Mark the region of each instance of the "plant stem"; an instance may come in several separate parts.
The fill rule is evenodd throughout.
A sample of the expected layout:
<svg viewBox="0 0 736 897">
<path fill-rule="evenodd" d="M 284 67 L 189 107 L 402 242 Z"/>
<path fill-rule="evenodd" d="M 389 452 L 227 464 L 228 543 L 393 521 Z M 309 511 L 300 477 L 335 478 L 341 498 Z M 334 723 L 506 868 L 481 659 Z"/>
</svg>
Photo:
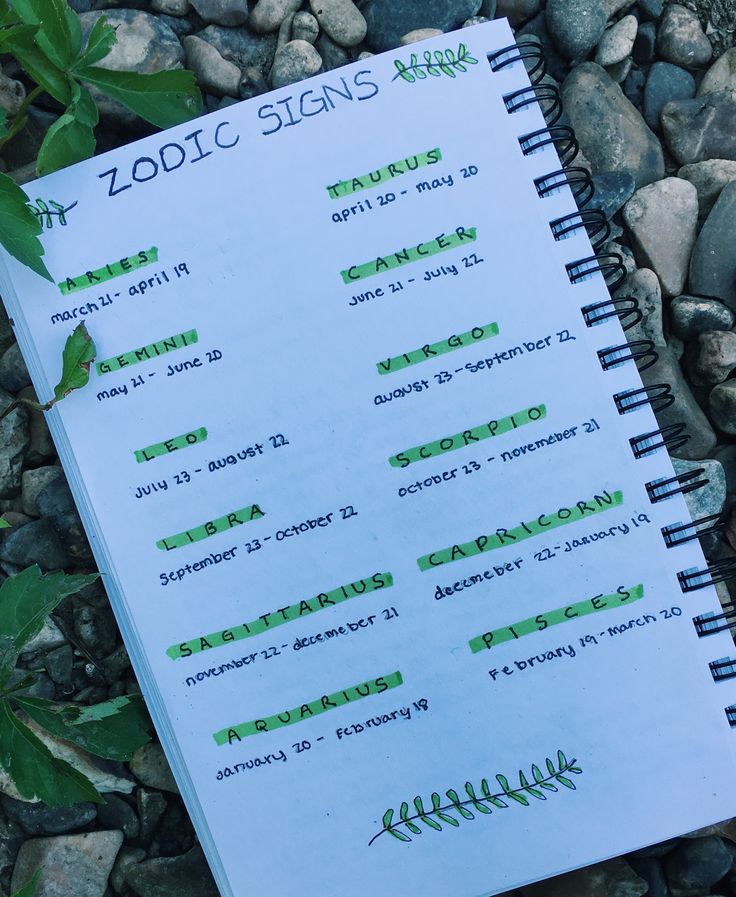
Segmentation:
<svg viewBox="0 0 736 897">
<path fill-rule="evenodd" d="M 7 135 L 0 140 L 0 149 L 20 132 L 26 123 L 26 114 L 30 106 L 37 97 L 43 92 L 43 88 L 39 84 L 35 88 L 28 93 L 17 112 Z"/>
</svg>

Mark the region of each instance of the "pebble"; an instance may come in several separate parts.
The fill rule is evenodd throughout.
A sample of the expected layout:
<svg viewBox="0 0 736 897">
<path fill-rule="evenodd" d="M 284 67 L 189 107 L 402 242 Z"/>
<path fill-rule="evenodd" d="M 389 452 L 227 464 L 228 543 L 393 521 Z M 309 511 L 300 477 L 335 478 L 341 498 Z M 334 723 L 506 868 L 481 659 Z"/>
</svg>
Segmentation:
<svg viewBox="0 0 736 897">
<path fill-rule="evenodd" d="M 548 31 L 545 13 L 541 12 L 517 31 L 516 38 L 530 39 L 534 40 L 541 46 L 547 73 L 557 82 L 562 82 L 569 72 L 569 65 L 567 61 L 558 51 Z"/>
<path fill-rule="evenodd" d="M 542 0 L 498 0 L 496 8 L 496 13 L 498 17 L 507 17 L 513 29 L 516 28 L 528 21 L 540 12 L 542 5 Z"/>
<path fill-rule="evenodd" d="M 714 387 L 709 396 L 708 404 L 710 415 L 716 427 L 723 433 L 729 436 L 736 436 L 736 380 L 729 380 Z"/>
<path fill-rule="evenodd" d="M 78 563 L 93 563 L 93 556 L 78 512 L 65 477 L 59 477 L 47 483 L 39 492 L 36 498 L 38 511 L 46 521 L 52 525 L 66 552 Z"/>
<path fill-rule="evenodd" d="M 381 51 L 399 47 L 401 36 L 419 28 L 436 28 L 444 32 L 458 29 L 464 21 L 480 12 L 482 0 L 401 0 L 400 4 L 393 0 L 368 0 L 361 10 L 367 25 L 367 42 L 372 50 Z"/>
<path fill-rule="evenodd" d="M 649 127 L 656 131 L 660 130 L 660 115 L 662 110 L 667 103 L 676 100 L 689 99 L 695 96 L 696 86 L 694 77 L 684 69 L 667 62 L 655 62 L 651 67 L 646 83 L 643 100 L 643 107 L 644 117 Z"/>
<path fill-rule="evenodd" d="M 638 23 L 636 17 L 628 14 L 605 31 L 597 47 L 595 58 L 595 62 L 602 66 L 610 66 L 623 61 L 630 55 L 637 33 Z"/>
<path fill-rule="evenodd" d="M 94 658 L 101 658 L 106 656 L 114 650 L 117 639 L 117 631 L 112 612 L 108 603 L 101 603 L 99 607 L 77 602 L 74 623 L 74 631 L 82 647 Z"/>
<path fill-rule="evenodd" d="M 647 883 L 638 876 L 624 858 L 616 858 L 531 885 L 522 889 L 523 897 L 579 897 L 632 897 L 643 897 L 647 890 Z"/>
<path fill-rule="evenodd" d="M 301 5 L 301 0 L 258 0 L 250 15 L 249 26 L 252 30 L 261 33 L 268 33 L 277 31 L 284 20 L 290 15 L 296 12 Z"/>
<path fill-rule="evenodd" d="M 671 890 L 689 890 L 709 888 L 726 875 L 732 864 L 732 857 L 720 838 L 716 836 L 681 841 L 664 861 Z M 723 489 L 725 493 L 725 475 L 723 475 Z"/>
<path fill-rule="evenodd" d="M 726 89 L 736 92 L 736 46 L 726 51 L 706 72 L 698 88 L 698 96 L 716 92 Z"/>
<path fill-rule="evenodd" d="M 639 0 L 637 5 L 641 19 L 644 21 L 656 21 L 661 17 L 664 6 L 664 0 Z"/>
<path fill-rule="evenodd" d="M 113 889 L 117 894 L 130 893 L 127 887 L 127 876 L 132 868 L 146 858 L 146 850 L 136 847 L 129 847 L 124 845 L 120 850 L 114 864 L 110 877 L 110 883 Z"/>
<path fill-rule="evenodd" d="M 650 339 L 658 349 L 667 346 L 663 331 L 662 295 L 659 280 L 655 272 L 647 268 L 639 268 L 629 275 L 616 295 L 623 296 L 631 296 L 637 300 L 642 316 L 642 320 L 627 331 L 627 339 Z"/>
<path fill-rule="evenodd" d="M 14 116 L 19 110 L 26 96 L 26 92 L 22 82 L 11 78 L 0 70 L 0 108 L 6 112 L 8 117 Z"/>
<path fill-rule="evenodd" d="M 127 871 L 126 882 L 139 897 L 169 897 L 180 894 L 190 897 L 219 897 L 219 893 L 210 872 L 201 848 L 197 846 L 181 856 L 150 859 L 131 865 Z"/>
<path fill-rule="evenodd" d="M 178 794 L 178 788 L 172 774 L 162 748 L 157 744 L 152 742 L 143 746 L 136 751 L 130 762 L 130 770 L 142 784 L 148 787 Z"/>
<path fill-rule="evenodd" d="M 320 26 L 333 41 L 342 47 L 353 47 L 360 43 L 365 38 L 367 31 L 367 22 L 363 15 L 352 0 L 310 0 L 310 7 Z"/>
<path fill-rule="evenodd" d="M 711 159 L 736 160 L 736 91 L 723 90 L 688 100 L 681 100 L 668 103 L 661 112 L 661 121 L 664 137 L 672 154 L 680 165 Z"/>
<path fill-rule="evenodd" d="M 610 16 L 619 9 L 627 5 L 626 0 L 548 0 L 546 11 L 547 26 L 558 49 L 568 60 L 580 60 L 589 55 L 598 44 L 603 35 Z"/>
<path fill-rule="evenodd" d="M 245 28 L 227 28 L 211 24 L 196 35 L 211 44 L 225 59 L 233 63 L 243 70 L 252 67 L 259 69 L 263 75 L 267 75 L 272 65 L 276 48 L 276 38 L 275 34 L 261 35 L 255 34 Z M 252 15 L 249 23 L 252 28 Z"/>
<path fill-rule="evenodd" d="M 461 26 L 463 29 L 466 28 L 472 27 L 476 25 L 483 24 L 491 20 L 485 16 L 473 16 L 465 21 Z"/>
<path fill-rule="evenodd" d="M 21 477 L 24 454 L 29 444 L 28 416 L 25 407 L 18 407 L 0 421 L 0 499 L 11 498 L 19 494 L 21 487 Z M 0 389 L 0 413 L 4 411 L 14 400 L 12 395 Z"/>
<path fill-rule="evenodd" d="M 736 254 L 734 250 L 734 234 L 736 230 L 736 180 L 724 187 L 706 220 L 698 237 L 690 262 L 689 289 L 696 294 L 718 298 L 736 311 Z"/>
<path fill-rule="evenodd" d="M 15 394 L 31 384 L 31 380 L 17 343 L 14 342 L 0 357 L 0 387 L 8 392 Z"/>
<path fill-rule="evenodd" d="M 663 60 L 689 68 L 699 68 L 711 61 L 712 49 L 710 42 L 702 29 L 697 15 L 685 7 L 678 4 L 671 4 L 665 10 L 657 31 L 657 52 Z"/>
<path fill-rule="evenodd" d="M 715 385 L 724 381 L 736 367 L 736 333 L 729 331 L 707 331 L 698 335 L 697 354 L 693 367 L 692 374 L 693 382 L 697 385 Z"/>
<path fill-rule="evenodd" d="M 322 67 L 324 71 L 329 71 L 347 64 L 350 60 L 347 50 L 340 46 L 330 39 L 326 33 L 321 32 L 317 40 L 315 46 L 322 60 Z"/>
<path fill-rule="evenodd" d="M 138 815 L 140 819 L 140 837 L 144 843 L 149 842 L 167 806 L 166 800 L 162 794 L 158 791 L 139 788 L 136 795 L 137 799 Z"/>
<path fill-rule="evenodd" d="M 628 857 L 627 860 L 637 875 L 646 881 L 648 888 L 646 897 L 668 897 L 668 888 L 662 863 L 656 857 Z M 694 462 L 676 461 L 674 465 L 691 464 Z M 689 496 L 685 496 L 685 501 L 688 502 Z M 697 462 L 692 466 L 698 466 Z"/>
<path fill-rule="evenodd" d="M 182 43 L 185 50 L 187 67 L 193 71 L 201 88 L 217 96 L 238 96 L 241 74 L 240 68 L 227 60 L 211 45 L 197 36 L 192 35 L 183 38 Z"/>
<path fill-rule="evenodd" d="M 55 447 L 49 431 L 44 412 L 25 406 L 28 422 L 29 437 L 30 441 L 25 458 L 26 466 L 42 465 L 55 457 Z M 32 387 L 27 387 L 19 391 L 18 398 L 26 398 L 35 402 L 39 401 Z"/>
<path fill-rule="evenodd" d="M 400 42 L 400 46 L 407 46 L 413 43 L 429 39 L 440 36 L 443 32 L 438 29 L 425 28 L 412 31 L 401 37 Z"/>
<path fill-rule="evenodd" d="M 638 188 L 664 177 L 664 161 L 659 141 L 649 129 L 639 113 L 602 67 L 588 61 L 576 67 L 565 80 L 562 89 L 563 104 L 586 158 L 592 163 L 594 173 L 615 171 L 631 173 Z"/>
<path fill-rule="evenodd" d="M 294 40 L 287 43 L 277 51 L 271 72 L 271 84 L 274 89 L 294 83 L 309 77 L 319 72 L 322 67 L 322 59 L 316 49 L 308 41 Z"/>
<path fill-rule="evenodd" d="M 51 679 L 54 683 L 63 687 L 64 694 L 68 694 L 72 690 L 65 687 L 71 686 L 74 660 L 73 650 L 71 645 L 64 644 L 46 653 L 43 661 L 46 671 Z"/>
<path fill-rule="evenodd" d="M 110 872 L 123 840 L 123 834 L 119 831 L 98 831 L 89 833 L 28 840 L 21 847 L 14 867 L 11 888 L 13 892 L 25 884 L 39 867 L 44 870 L 35 897 L 103 897 Z"/>
<path fill-rule="evenodd" d="M 97 816 L 97 807 L 94 803 L 85 802 L 66 807 L 49 807 L 41 803 L 31 803 L 2 796 L 2 808 L 6 816 L 20 825 L 28 835 L 58 835 L 86 826 L 93 822 Z"/>
<path fill-rule="evenodd" d="M 292 21 L 292 39 L 305 40 L 313 45 L 319 35 L 319 25 L 316 18 L 310 13 L 306 11 L 301 11 L 296 13 Z"/>
<path fill-rule="evenodd" d="M 723 465 L 717 460 L 709 459 L 690 461 L 673 458 L 672 463 L 676 474 L 687 473 L 704 467 L 703 479 L 708 479 L 708 484 L 688 493 L 684 496 L 691 517 L 695 520 L 715 514 L 719 514 L 723 509 L 727 496 L 727 484 L 726 475 Z M 686 869 L 693 861 L 693 856 L 689 855 L 675 861 Z M 674 884 L 669 865 L 667 873 L 671 883 Z M 722 844 L 720 839 L 715 840 Z"/>
<path fill-rule="evenodd" d="M 677 357 L 669 347 L 656 349 L 660 358 L 653 366 L 642 372 L 641 376 L 645 385 L 668 383 L 671 387 L 675 400 L 673 404 L 656 415 L 661 427 L 684 423 L 691 437 L 687 444 L 676 451 L 676 456 L 690 461 L 710 457 L 718 439 L 708 419 L 696 400 L 684 377 Z"/>
<path fill-rule="evenodd" d="M 37 501 L 39 493 L 51 482 L 63 476 L 63 472 L 60 466 L 45 466 L 24 471 L 22 475 L 22 509 L 24 513 L 32 517 L 40 516 Z"/>
<path fill-rule="evenodd" d="M 650 63 L 655 59 L 656 35 L 656 25 L 651 22 L 644 22 L 638 27 L 637 34 L 632 49 L 632 57 L 634 62 L 639 65 L 644 65 Z"/>
<path fill-rule="evenodd" d="M 38 519 L 12 529 L 5 536 L 0 547 L 0 560 L 24 568 L 36 562 L 43 571 L 57 570 L 71 565 L 72 561 L 52 525 L 47 519 Z"/>
<path fill-rule="evenodd" d="M 679 178 L 666 178 L 638 190 L 625 206 L 623 216 L 631 235 L 637 261 L 640 265 L 652 268 L 659 278 L 665 296 L 674 296 L 682 292 L 685 283 L 691 251 L 695 242 L 698 217 L 698 202 L 696 189 L 690 182 Z"/>
<path fill-rule="evenodd" d="M 634 67 L 630 72 L 623 85 L 623 90 L 625 95 L 636 108 L 641 112 L 643 104 L 643 97 L 646 80 L 646 74 L 642 69 Z"/>
<path fill-rule="evenodd" d="M 694 184 L 698 193 L 699 211 L 699 216 L 704 219 L 711 210 L 722 190 L 726 184 L 736 180 L 736 161 L 719 159 L 713 159 L 680 167 L 678 177 L 685 178 Z"/>
<path fill-rule="evenodd" d="M 702 333 L 715 330 L 729 331 L 736 322 L 736 316 L 732 310 L 717 300 L 687 295 L 682 295 L 673 299 L 670 305 L 671 326 L 673 333 L 685 340 L 692 340 Z"/>
<path fill-rule="evenodd" d="M 248 11 L 247 0 L 190 0 L 195 10 L 204 21 L 230 27 L 244 24 L 248 19 Z"/>
<path fill-rule="evenodd" d="M 189 0 L 152 0 L 151 5 L 152 11 L 162 14 L 171 16 L 180 17 L 186 16 L 191 11 L 191 5 Z"/>
<path fill-rule="evenodd" d="M 608 219 L 612 218 L 632 196 L 636 187 L 634 179 L 628 172 L 605 172 L 594 176 L 595 193 L 590 203 L 591 207 L 600 209 Z"/>
</svg>

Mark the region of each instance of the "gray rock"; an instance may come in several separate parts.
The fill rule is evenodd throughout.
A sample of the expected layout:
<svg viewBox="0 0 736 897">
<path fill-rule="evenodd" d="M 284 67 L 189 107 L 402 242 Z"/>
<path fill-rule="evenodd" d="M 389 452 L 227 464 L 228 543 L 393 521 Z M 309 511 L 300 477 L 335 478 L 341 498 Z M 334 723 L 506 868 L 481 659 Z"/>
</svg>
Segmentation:
<svg viewBox="0 0 736 897">
<path fill-rule="evenodd" d="M 29 443 L 28 417 L 25 408 L 18 407 L 0 421 L 0 498 L 12 498 L 20 492 L 21 484 L 21 475 L 24 453 Z M 14 401 L 11 395 L 0 389 L 0 414 Z"/>
<path fill-rule="evenodd" d="M 684 69 L 666 62 L 657 62 L 651 67 L 647 80 L 643 98 L 644 112 L 644 117 L 649 127 L 656 131 L 660 129 L 660 114 L 666 103 L 677 100 L 694 98 L 696 89 L 694 77 Z"/>
<path fill-rule="evenodd" d="M 595 62 L 602 66 L 612 66 L 625 60 L 630 54 L 637 34 L 638 24 L 636 17 L 628 14 L 606 30 L 598 44 L 595 57 Z"/>
<path fill-rule="evenodd" d="M 144 843 L 148 842 L 153 834 L 167 806 L 166 800 L 160 792 L 139 788 L 137 792 L 137 799 L 138 813 L 140 820 L 140 836 Z"/>
<path fill-rule="evenodd" d="M 116 894 L 130 893 L 127 884 L 127 878 L 128 874 L 132 868 L 146 858 L 146 852 L 141 848 L 123 846 L 119 852 L 112 870 L 110 877 L 110 883 Z"/>
<path fill-rule="evenodd" d="M 22 508 L 24 513 L 32 517 L 39 517 L 40 513 L 37 503 L 38 495 L 50 482 L 63 476 L 62 468 L 55 466 L 45 466 L 24 471 L 22 475 Z"/>
<path fill-rule="evenodd" d="M 26 833 L 32 835 L 57 835 L 81 828 L 93 822 L 98 814 L 96 804 L 85 802 L 66 807 L 49 807 L 41 803 L 30 803 L 2 796 L 2 808 L 8 818 L 20 824 Z"/>
<path fill-rule="evenodd" d="M 666 61 L 689 68 L 700 68 L 710 61 L 712 54 L 712 47 L 701 27 L 698 17 L 690 10 L 678 4 L 671 4 L 665 10 L 658 28 L 657 37 L 657 50 L 660 57 Z"/>
<path fill-rule="evenodd" d="M 723 433 L 730 436 L 736 436 L 736 380 L 729 380 L 714 387 L 709 396 L 709 407 L 710 415 L 716 427 Z"/>
<path fill-rule="evenodd" d="M 197 21 L 199 26 L 199 21 L 193 14 L 192 18 L 179 17 L 160 13 L 157 17 L 161 23 L 168 26 L 179 38 L 192 34 L 195 28 L 194 21 Z"/>
<path fill-rule="evenodd" d="M 643 879 L 648 884 L 648 889 L 646 897 L 667 897 L 668 893 L 668 889 L 663 867 L 659 859 L 652 857 L 632 857 L 630 856 L 626 858 L 637 875 Z M 684 462 L 680 461 L 679 464 L 688 464 L 692 462 Z"/>
<path fill-rule="evenodd" d="M 271 82 L 274 89 L 294 83 L 309 77 L 319 72 L 322 67 L 322 60 L 316 49 L 306 41 L 296 40 L 287 43 L 277 51 L 271 73 Z"/>
<path fill-rule="evenodd" d="M 272 34 L 264 35 L 257 35 L 244 28 L 226 28 L 214 25 L 210 25 L 196 35 L 211 44 L 224 58 L 244 70 L 250 67 L 258 68 L 264 75 L 268 74 L 272 65 L 276 48 L 276 36 Z M 252 15 L 250 23 L 252 27 Z"/>
<path fill-rule="evenodd" d="M 630 57 L 629 57 L 615 64 L 609 66 L 605 69 L 611 78 L 618 84 L 622 84 L 626 79 L 632 68 L 633 63 Z"/>
<path fill-rule="evenodd" d="M 239 67 L 225 59 L 214 47 L 197 36 L 192 35 L 183 38 L 182 42 L 186 55 L 187 67 L 193 71 L 201 88 L 217 96 L 237 97 L 242 74 Z"/>
<path fill-rule="evenodd" d="M 603 0 L 549 0 L 546 11 L 547 26 L 558 49 L 568 60 L 583 59 L 596 47 L 604 33 L 610 14 L 607 3 Z"/>
<path fill-rule="evenodd" d="M 151 5 L 152 11 L 158 13 L 169 16 L 180 17 L 186 16 L 191 10 L 191 5 L 189 0 L 152 0 Z"/>
<path fill-rule="evenodd" d="M 539 13 L 542 6 L 542 0 L 498 0 L 497 4 L 496 13 L 498 17 L 507 17 L 513 29 L 519 27 Z"/>
<path fill-rule="evenodd" d="M 713 459 L 718 461 L 722 465 L 726 479 L 727 492 L 733 494 L 736 490 L 736 445 L 734 443 L 717 446 L 713 453 Z"/>
<path fill-rule="evenodd" d="M 683 375 L 677 359 L 670 348 L 658 348 L 659 359 L 656 363 L 641 374 L 644 384 L 668 383 L 671 387 L 675 400 L 672 405 L 657 414 L 657 419 L 661 427 L 684 423 L 691 437 L 688 443 L 675 453 L 677 457 L 689 460 L 695 460 L 710 457 L 717 440 L 716 435 L 707 418 L 694 397 Z"/>
<path fill-rule="evenodd" d="M 734 253 L 734 233 L 736 233 L 736 182 L 732 182 L 724 187 L 700 232 L 691 259 L 689 277 L 689 289 L 699 295 L 713 297 L 720 299 L 732 308 L 736 310 L 736 253 Z"/>
<path fill-rule="evenodd" d="M 711 515 L 718 514 L 723 510 L 727 495 L 727 488 L 726 475 L 723 467 L 719 461 L 708 459 L 697 461 L 688 461 L 675 458 L 671 460 L 677 475 L 704 468 L 703 478 L 708 480 L 708 484 L 683 496 L 691 516 L 695 520 Z M 685 858 L 680 858 L 678 862 L 685 866 L 692 862 L 692 858 L 690 854 Z M 667 873 L 670 874 L 670 866 Z"/>
<path fill-rule="evenodd" d="M 342 47 L 352 47 L 357 45 L 365 38 L 367 31 L 367 23 L 363 15 L 352 0 L 310 0 L 310 7 L 320 26 L 333 41 Z"/>
<path fill-rule="evenodd" d="M 401 4 L 392 0 L 368 0 L 361 10 L 367 25 L 367 42 L 374 51 L 381 51 L 398 47 L 402 36 L 418 28 L 437 28 L 443 31 L 449 31 L 459 28 L 465 20 L 479 13 L 483 0 L 402 0 Z"/>
<path fill-rule="evenodd" d="M 698 88 L 698 96 L 719 91 L 725 89 L 736 91 L 736 47 L 726 51 L 706 72 Z"/>
<path fill-rule="evenodd" d="M 46 421 L 44 412 L 25 406 L 27 414 L 30 441 L 25 456 L 25 464 L 32 466 L 43 464 L 53 459 L 56 454 L 55 448 Z M 39 401 L 32 387 L 26 387 L 18 393 L 18 398 L 26 398 L 35 402 Z"/>
<path fill-rule="evenodd" d="M 639 68 L 633 68 L 623 83 L 623 90 L 625 95 L 636 108 L 640 111 L 642 110 L 644 89 L 645 89 L 646 76 L 643 70 Z"/>
<path fill-rule="evenodd" d="M 322 70 L 329 71 L 338 68 L 350 62 L 348 52 L 329 38 L 323 31 L 319 36 L 315 45 L 322 61 Z"/>
<path fill-rule="evenodd" d="M 14 116 L 19 110 L 26 96 L 26 92 L 22 82 L 8 77 L 4 72 L 0 71 L 0 107 L 6 112 L 8 117 Z"/>
<path fill-rule="evenodd" d="M 250 15 L 249 26 L 252 30 L 261 33 L 269 33 L 277 31 L 286 18 L 297 11 L 301 5 L 301 0 L 258 0 Z"/>
<path fill-rule="evenodd" d="M 22 845 L 14 868 L 11 889 L 15 891 L 25 884 L 38 868 L 43 868 L 43 875 L 35 897 L 103 897 L 110 872 L 123 839 L 122 831 L 98 831 L 89 833 L 28 840 Z"/>
<path fill-rule="evenodd" d="M 65 686 L 71 685 L 72 678 L 74 658 L 72 646 L 67 644 L 62 645 L 47 652 L 44 658 L 44 666 L 49 676 L 54 683 L 65 688 L 65 693 L 69 693 Z M 105 823 L 102 824 L 108 827 L 112 827 L 116 828 L 119 826 L 109 826 Z"/>
<path fill-rule="evenodd" d="M 155 789 L 167 791 L 178 794 L 178 789 L 161 746 L 150 742 L 137 750 L 130 762 L 130 770 L 142 784 Z"/>
<path fill-rule="evenodd" d="M 677 839 L 670 839 L 665 841 L 637 850 L 628 855 L 628 858 L 653 857 L 662 857 L 668 853 L 679 843 Z"/>
<path fill-rule="evenodd" d="M 585 156 L 592 164 L 594 173 L 607 172 L 629 172 L 634 177 L 637 187 L 643 187 L 661 178 L 664 173 L 664 162 L 661 148 L 657 139 L 647 126 L 640 114 L 624 95 L 620 88 L 599 65 L 588 62 L 577 66 L 566 79 L 562 88 L 563 104 Z"/>
<path fill-rule="evenodd" d="M 73 559 L 80 563 L 90 563 L 93 558 L 81 521 L 65 478 L 60 477 L 51 481 L 39 492 L 36 500 L 38 509 L 45 521 L 50 523 L 65 549 Z"/>
<path fill-rule="evenodd" d="M 8 392 L 15 394 L 31 384 L 31 380 L 17 343 L 13 343 L 0 357 L 0 387 Z"/>
<path fill-rule="evenodd" d="M 608 219 L 612 218 L 632 196 L 636 187 L 634 179 L 628 172 L 604 172 L 593 177 L 595 188 L 595 194 L 589 204 L 591 207 L 601 209 Z"/>
<path fill-rule="evenodd" d="M 45 571 L 60 569 L 71 565 L 72 561 L 51 523 L 45 519 L 40 519 L 12 529 L 4 538 L 0 547 L 0 560 L 23 567 L 36 563 Z"/>
<path fill-rule="evenodd" d="M 697 191 L 690 182 L 677 178 L 666 178 L 638 190 L 624 208 L 624 220 L 630 232 L 637 261 L 640 265 L 652 268 L 659 278 L 665 296 L 678 295 L 684 287 L 691 251 L 695 242 L 698 217 Z"/>
<path fill-rule="evenodd" d="M 570 897 L 570 895 L 585 895 L 585 897 L 643 897 L 647 890 L 647 883 L 637 875 L 622 857 L 571 872 L 521 889 L 523 897 Z"/>
<path fill-rule="evenodd" d="M 401 46 L 407 46 L 414 43 L 440 36 L 443 32 L 439 29 L 423 28 L 412 31 L 407 34 L 402 36 L 400 43 Z"/>
<path fill-rule="evenodd" d="M 718 159 L 714 159 L 680 167 L 678 176 L 686 179 L 693 183 L 698 193 L 699 215 L 702 219 L 708 215 L 725 185 L 736 180 L 736 161 Z"/>
<path fill-rule="evenodd" d="M 465 28 L 472 27 L 479 24 L 483 24 L 492 20 L 484 16 L 473 16 L 468 19 L 460 26 L 464 29 Z"/>
<path fill-rule="evenodd" d="M 724 381 L 736 367 L 736 333 L 729 331 L 710 331 L 698 335 L 698 353 L 693 365 L 692 378 L 695 385 L 715 385 Z"/>
<path fill-rule="evenodd" d="M 665 140 L 672 154 L 680 165 L 712 159 L 736 160 L 736 92 L 724 90 L 688 100 L 680 100 L 667 103 L 661 112 L 660 119 Z"/>
<path fill-rule="evenodd" d="M 656 21 L 661 17 L 664 6 L 664 0 L 639 0 L 637 4 L 642 21 Z"/>
<path fill-rule="evenodd" d="M 149 859 L 131 866 L 127 871 L 126 882 L 138 897 L 169 897 L 180 894 L 189 897 L 219 897 L 219 893 L 210 872 L 201 848 L 197 846 L 179 857 Z"/>
<path fill-rule="evenodd" d="M 628 339 L 650 339 L 658 349 L 666 346 L 663 329 L 662 296 L 658 277 L 651 269 L 641 268 L 629 275 L 617 294 L 621 296 L 630 296 L 637 300 L 643 319 L 626 332 Z"/>
<path fill-rule="evenodd" d="M 673 299 L 670 305 L 671 324 L 673 333 L 684 340 L 690 340 L 707 331 L 729 331 L 736 322 L 736 316 L 732 310 L 718 301 L 685 294 Z"/>
<path fill-rule="evenodd" d="M 230 27 L 244 24 L 248 18 L 247 0 L 190 0 L 196 11 L 204 21 Z"/>
<path fill-rule="evenodd" d="M 690 890 L 708 888 L 724 877 L 731 867 L 732 858 L 719 836 L 708 837 L 682 841 L 666 858 L 665 865 L 668 879 L 672 889 Z"/>
<path fill-rule="evenodd" d="M 292 22 L 292 39 L 305 40 L 310 43 L 314 44 L 319 34 L 319 25 L 316 18 L 310 13 L 306 11 L 301 11 L 296 13 Z"/>
<path fill-rule="evenodd" d="M 534 40 L 539 43 L 542 50 L 547 72 L 557 82 L 561 82 L 566 76 L 569 70 L 569 65 L 567 61 L 558 51 L 548 31 L 545 14 L 543 10 L 523 26 L 517 33 L 517 39 Z"/>
<path fill-rule="evenodd" d="M 109 603 L 98 606 L 79 604 L 76 610 L 74 620 L 74 629 L 77 637 L 82 646 L 92 658 L 101 658 L 111 653 L 115 647 L 117 639 L 117 627 Z"/>
<path fill-rule="evenodd" d="M 656 36 L 656 27 L 654 23 L 650 22 L 644 22 L 639 26 L 632 50 L 632 57 L 635 63 L 639 65 L 645 65 L 652 62 L 655 58 Z"/>
</svg>

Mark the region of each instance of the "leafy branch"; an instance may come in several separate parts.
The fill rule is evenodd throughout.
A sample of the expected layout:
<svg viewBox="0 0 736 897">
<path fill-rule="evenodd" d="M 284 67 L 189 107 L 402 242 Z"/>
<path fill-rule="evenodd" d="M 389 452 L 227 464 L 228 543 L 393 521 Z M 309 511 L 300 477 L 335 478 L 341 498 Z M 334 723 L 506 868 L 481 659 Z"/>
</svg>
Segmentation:
<svg viewBox="0 0 736 897">
<path fill-rule="evenodd" d="M 408 66 L 400 60 L 393 61 L 398 73 L 392 79 L 402 78 L 411 84 L 418 80 L 423 80 L 430 76 L 439 77 L 443 74 L 455 78 L 458 72 L 467 72 L 467 65 L 474 65 L 478 63 L 477 59 L 471 55 L 466 45 L 461 43 L 456 54 L 452 49 L 431 51 L 426 49 L 423 54 L 424 63 L 420 62 L 416 53 L 411 53 L 410 62 Z"/>
<path fill-rule="evenodd" d="M 40 219 L 47 229 L 51 229 L 53 225 L 53 218 L 56 217 L 60 226 L 67 226 L 66 214 L 78 204 L 76 200 L 66 207 L 53 200 L 46 201 L 41 198 L 36 198 L 35 205 L 28 203 L 32 213 Z"/>
<path fill-rule="evenodd" d="M 546 776 L 537 764 L 531 766 L 531 782 L 524 772 L 519 770 L 519 787 L 512 787 L 507 777 L 499 773 L 495 778 L 501 790 L 492 792 L 487 778 L 482 779 L 478 790 L 469 782 L 465 782 L 463 799 L 454 788 L 444 792 L 448 801 L 444 804 L 439 792 L 432 792 L 430 799 L 432 808 L 426 808 L 420 795 L 413 799 L 414 813 L 410 814 L 410 804 L 405 801 L 399 806 L 398 819 L 394 820 L 394 809 L 388 808 L 382 818 L 383 827 L 369 842 L 370 847 L 382 834 L 389 834 L 398 841 L 409 842 L 413 840 L 410 835 L 417 835 L 423 832 L 418 823 L 436 831 L 442 831 L 442 823 L 456 827 L 460 824 L 457 817 L 467 820 L 476 819 L 473 810 L 482 815 L 489 815 L 494 811 L 490 808 L 505 809 L 514 803 L 529 807 L 531 798 L 538 800 L 546 800 L 546 792 L 557 792 L 560 786 L 573 790 L 577 787 L 568 776 L 582 774 L 582 769 L 576 765 L 576 759 L 568 760 L 562 750 L 557 750 L 557 764 L 549 758 L 545 759 Z"/>
</svg>

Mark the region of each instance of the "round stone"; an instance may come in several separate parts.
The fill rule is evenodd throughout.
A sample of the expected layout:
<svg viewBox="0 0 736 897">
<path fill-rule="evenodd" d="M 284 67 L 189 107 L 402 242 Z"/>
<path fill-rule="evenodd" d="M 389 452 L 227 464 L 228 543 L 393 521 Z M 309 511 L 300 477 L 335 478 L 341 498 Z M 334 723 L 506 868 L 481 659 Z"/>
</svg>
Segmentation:
<svg viewBox="0 0 736 897">
<path fill-rule="evenodd" d="M 275 57 L 271 75 L 271 82 L 274 89 L 294 83 L 309 77 L 319 72 L 322 67 L 322 58 L 314 47 L 308 42 L 301 40 L 294 40 L 287 43 L 278 50 Z"/>
</svg>

